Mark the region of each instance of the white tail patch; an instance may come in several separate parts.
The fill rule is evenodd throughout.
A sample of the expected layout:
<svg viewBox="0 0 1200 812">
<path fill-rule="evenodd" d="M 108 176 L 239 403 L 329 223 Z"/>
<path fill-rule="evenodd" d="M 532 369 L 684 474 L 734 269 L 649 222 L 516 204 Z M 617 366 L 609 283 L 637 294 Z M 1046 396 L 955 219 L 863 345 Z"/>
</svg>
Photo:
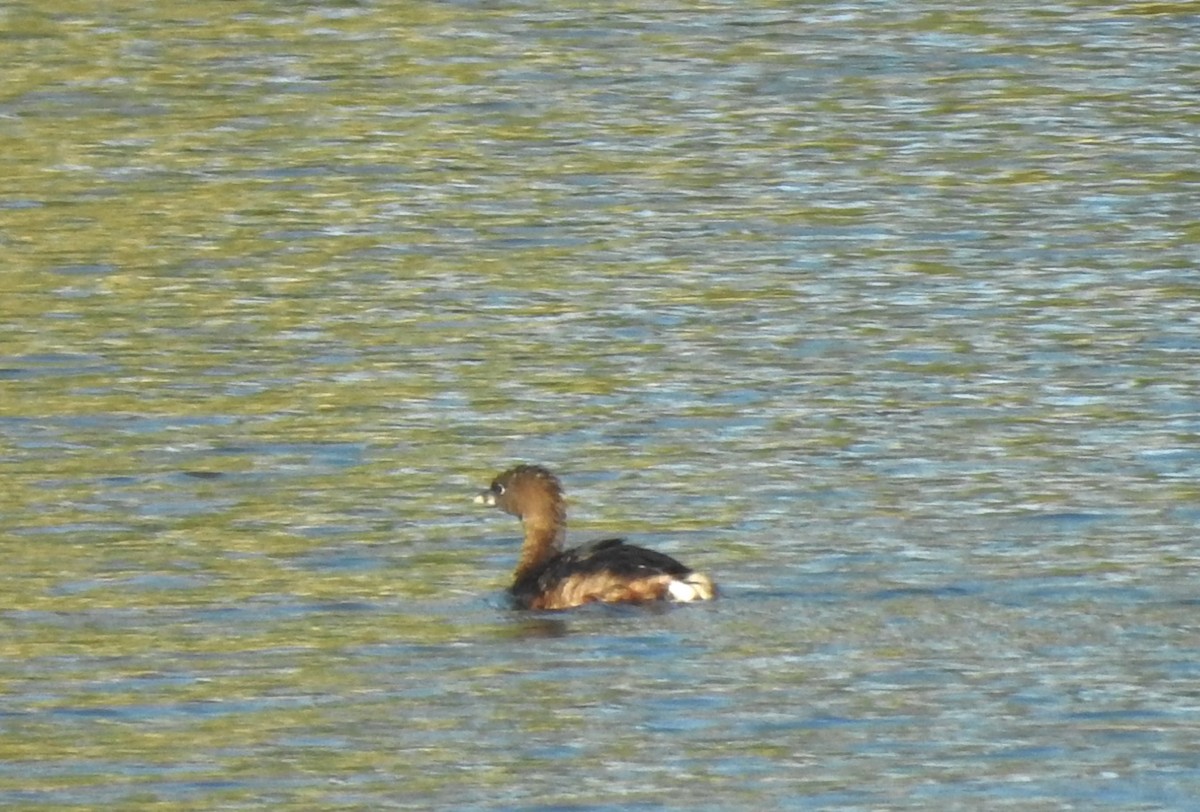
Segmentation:
<svg viewBox="0 0 1200 812">
<path fill-rule="evenodd" d="M 668 593 L 671 599 L 680 602 L 689 602 L 699 600 L 709 600 L 715 597 L 716 591 L 715 585 L 709 576 L 693 571 L 682 579 L 672 579 L 668 585 Z"/>
</svg>

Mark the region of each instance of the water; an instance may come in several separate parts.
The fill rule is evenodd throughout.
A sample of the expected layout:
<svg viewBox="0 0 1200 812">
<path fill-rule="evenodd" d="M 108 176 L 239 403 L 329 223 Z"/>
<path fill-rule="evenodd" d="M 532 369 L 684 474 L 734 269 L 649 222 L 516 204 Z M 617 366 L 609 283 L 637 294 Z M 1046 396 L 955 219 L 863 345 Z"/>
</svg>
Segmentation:
<svg viewBox="0 0 1200 812">
<path fill-rule="evenodd" d="M 3 294 L 0 298 L 0 545 L 0 804 L 12 809 L 290 809 L 1189 808 L 1200 789 L 1197 595 L 1200 468 L 1197 14 L 1191 3 L 821 4 L 144 4 L 128 7 L 11 2 L 0 15 Z M 622 532 L 715 575 L 725 594 L 710 606 L 517 614 L 501 595 L 517 551 L 516 523 L 469 500 L 498 471 L 519 459 L 553 466 L 567 484 L 575 539 Z"/>
</svg>

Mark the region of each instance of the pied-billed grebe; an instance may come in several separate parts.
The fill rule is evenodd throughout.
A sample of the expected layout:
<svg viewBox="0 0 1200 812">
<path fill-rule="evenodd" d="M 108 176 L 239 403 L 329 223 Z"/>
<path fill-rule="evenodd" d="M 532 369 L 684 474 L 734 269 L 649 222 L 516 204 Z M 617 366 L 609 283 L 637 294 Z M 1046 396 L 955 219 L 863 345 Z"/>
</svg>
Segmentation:
<svg viewBox="0 0 1200 812">
<path fill-rule="evenodd" d="M 563 609 L 593 602 L 642 602 L 665 599 L 685 601 L 712 599 L 717 594 L 713 580 L 664 554 L 626 543 L 618 538 L 600 540 L 563 552 L 566 518 L 561 482 L 548 469 L 533 465 L 519 465 L 498 475 L 487 490 L 475 497 L 477 503 L 495 506 L 521 519 L 526 534 L 510 591 L 519 609 Z"/>
</svg>

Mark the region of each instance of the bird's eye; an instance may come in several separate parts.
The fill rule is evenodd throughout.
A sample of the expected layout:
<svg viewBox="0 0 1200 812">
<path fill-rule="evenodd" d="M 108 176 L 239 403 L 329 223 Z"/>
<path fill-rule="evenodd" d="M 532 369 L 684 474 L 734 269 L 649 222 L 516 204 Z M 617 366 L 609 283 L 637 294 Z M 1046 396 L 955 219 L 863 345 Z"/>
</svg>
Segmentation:
<svg viewBox="0 0 1200 812">
<path fill-rule="evenodd" d="M 504 494 L 505 488 L 503 484 L 498 482 L 494 482 L 491 487 L 491 491 L 494 495 L 499 496 Z"/>
</svg>

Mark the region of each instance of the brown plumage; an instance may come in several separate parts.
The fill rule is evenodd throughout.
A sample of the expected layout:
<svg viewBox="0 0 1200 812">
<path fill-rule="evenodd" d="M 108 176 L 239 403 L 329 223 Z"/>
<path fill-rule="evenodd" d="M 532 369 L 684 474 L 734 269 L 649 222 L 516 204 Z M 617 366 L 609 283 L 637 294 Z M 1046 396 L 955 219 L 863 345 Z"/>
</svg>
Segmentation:
<svg viewBox="0 0 1200 812">
<path fill-rule="evenodd" d="M 510 591 L 518 608 L 541 609 L 563 609 L 593 602 L 644 602 L 666 599 L 681 601 L 712 599 L 717 592 L 709 576 L 694 571 L 667 555 L 625 543 L 622 539 L 605 539 L 564 551 L 566 516 L 562 487 L 558 479 L 543 466 L 519 465 L 495 477 L 489 489 L 476 496 L 476 502 L 493 505 L 521 519 L 526 534 Z"/>
</svg>

